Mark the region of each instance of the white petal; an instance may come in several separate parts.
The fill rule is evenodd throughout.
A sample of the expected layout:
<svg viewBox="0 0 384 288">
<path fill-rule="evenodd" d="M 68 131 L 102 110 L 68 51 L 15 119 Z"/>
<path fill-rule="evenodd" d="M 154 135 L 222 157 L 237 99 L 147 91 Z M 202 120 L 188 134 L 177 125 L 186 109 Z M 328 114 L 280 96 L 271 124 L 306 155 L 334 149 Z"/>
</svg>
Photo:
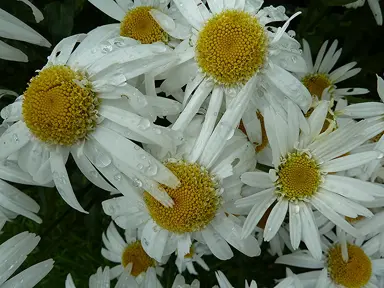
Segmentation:
<svg viewBox="0 0 384 288">
<path fill-rule="evenodd" d="M 199 135 L 195 143 L 191 153 L 188 157 L 189 162 L 193 163 L 197 161 L 204 149 L 214 129 L 214 126 L 216 122 L 218 114 L 222 103 L 224 90 L 220 87 L 215 87 L 213 91 L 205 117 L 204 122 Z"/>
<path fill-rule="evenodd" d="M 327 73 L 324 71 L 328 71 L 330 70 L 329 66 L 332 60 L 332 58 L 337 48 L 338 42 L 336 39 L 331 45 L 331 46 L 328 51 L 325 55 L 323 60 L 318 70 L 319 73 Z"/>
<path fill-rule="evenodd" d="M 192 96 L 192 98 L 182 112 L 172 127 L 173 130 L 182 131 L 186 128 L 198 111 L 205 100 L 213 89 L 213 83 L 210 79 L 205 79 L 199 86 L 195 92 Z"/>
<path fill-rule="evenodd" d="M 383 103 L 375 102 L 367 102 L 363 103 L 353 104 L 346 107 L 342 110 L 341 111 L 342 114 L 350 116 L 354 118 L 364 118 L 377 116 L 382 115 L 384 114 L 384 105 Z"/>
<path fill-rule="evenodd" d="M 306 205 L 308 204 L 300 205 L 300 214 L 302 229 L 302 234 L 303 241 L 314 258 L 320 260 L 322 257 L 322 251 L 320 241 L 320 236 L 319 231 L 315 223 L 314 216 L 311 208 Z"/>
<path fill-rule="evenodd" d="M 342 217 L 333 210 L 321 200 L 318 197 L 314 196 L 311 202 L 314 207 L 318 210 L 326 217 L 342 229 L 348 233 L 355 237 L 359 237 L 360 233 L 352 226 Z"/>
<path fill-rule="evenodd" d="M 281 198 L 273 208 L 267 220 L 264 232 L 264 240 L 266 241 L 270 241 L 276 234 L 280 228 L 284 220 L 288 210 L 288 201 L 285 200 Z"/>
<path fill-rule="evenodd" d="M 322 101 L 315 109 L 311 114 L 309 118 L 308 117 L 308 122 L 310 126 L 310 137 L 313 139 L 319 135 L 324 125 L 324 122 L 328 113 L 329 103 L 328 101 Z"/>
<path fill-rule="evenodd" d="M 27 287 L 34 287 L 38 283 L 52 270 L 54 262 L 51 258 L 47 260 L 39 263 L 32 266 L 21 272 L 12 278 L 6 281 L 1 287 L 8 288 L 22 288 L 26 287 L 25 283 L 29 283 Z"/>
<path fill-rule="evenodd" d="M 161 261 L 163 254 L 164 249 L 167 241 L 169 232 L 161 228 L 151 219 L 145 226 L 142 232 L 141 241 L 143 248 L 148 255 L 158 261 Z"/>
<path fill-rule="evenodd" d="M 332 72 L 329 76 L 330 80 L 333 82 L 339 79 L 344 75 L 358 63 L 356 62 L 352 62 L 347 64 L 346 64 L 338 68 Z"/>
<path fill-rule="evenodd" d="M 242 231 L 242 235 L 241 235 L 243 239 L 250 235 L 255 228 L 262 217 L 267 210 L 273 203 L 277 198 L 277 197 L 274 193 L 270 193 L 270 194 L 265 196 L 263 200 L 259 203 L 255 204 L 249 213 L 244 223 L 243 229 Z"/>
<path fill-rule="evenodd" d="M 28 62 L 28 56 L 24 53 L 18 49 L 15 48 L 0 40 L 0 59 L 8 60 L 9 61 Z"/>
<path fill-rule="evenodd" d="M 328 40 L 322 44 L 322 45 L 318 53 L 314 66 L 314 72 L 318 72 L 319 68 L 323 58 L 328 44 Z"/>
<path fill-rule="evenodd" d="M 150 12 L 151 15 L 155 20 L 163 29 L 163 30 L 171 36 L 178 39 L 186 39 L 191 33 L 191 28 L 189 27 L 176 22 L 170 17 L 167 15 L 156 9 L 152 9 Z"/>
<path fill-rule="evenodd" d="M 241 175 L 241 180 L 243 183 L 253 187 L 267 188 L 271 188 L 274 184 L 271 180 L 268 174 L 264 172 L 247 172 Z"/>
<path fill-rule="evenodd" d="M 377 25 L 382 26 L 383 24 L 383 17 L 382 12 L 380 6 L 380 4 L 378 0 L 367 0 L 370 8 L 371 9 L 376 21 Z"/>
<path fill-rule="evenodd" d="M 384 102 L 384 82 L 383 78 L 382 78 L 377 75 L 377 91 L 382 101 Z"/>
<path fill-rule="evenodd" d="M 185 18 L 195 29 L 200 30 L 204 22 L 204 20 L 197 5 L 200 1 L 194 2 L 196 1 L 184 0 L 174 0 L 174 3 Z"/>
<path fill-rule="evenodd" d="M 51 151 L 50 154 L 50 158 L 51 170 L 53 178 L 57 190 L 65 202 L 75 209 L 79 211 L 84 213 L 88 213 L 81 206 L 76 197 L 74 193 L 66 170 L 65 165 L 62 154 L 55 151 Z"/>
<path fill-rule="evenodd" d="M 177 253 L 178 257 L 183 257 L 187 254 L 190 253 L 191 245 L 192 245 L 190 233 L 185 233 L 181 235 L 180 236 L 177 242 Z"/>
<path fill-rule="evenodd" d="M 210 9 L 213 13 L 221 13 L 224 8 L 224 0 L 207 0 L 208 5 Z"/>
<path fill-rule="evenodd" d="M 0 137 L 0 158 L 5 158 L 13 153 L 17 151 L 24 146 L 30 141 L 30 133 L 27 127 L 23 121 L 19 121 L 6 130 Z"/>
<path fill-rule="evenodd" d="M 41 11 L 34 5 L 29 1 L 27 0 L 18 0 L 24 3 L 30 7 L 37 23 L 41 22 L 44 18 L 44 17 Z"/>
<path fill-rule="evenodd" d="M 335 172 L 344 171 L 353 168 L 357 167 L 370 162 L 375 159 L 377 159 L 380 157 L 381 153 L 374 151 L 370 151 L 366 152 L 363 152 L 350 155 L 344 156 L 340 158 L 337 158 L 327 162 L 320 166 L 322 171 L 327 172 Z"/>
<path fill-rule="evenodd" d="M 78 34 L 63 39 L 56 45 L 48 59 L 51 62 L 55 65 L 65 65 L 70 57 L 72 52 L 74 48 L 77 43 L 82 41 L 86 36 L 86 34 Z"/>
<path fill-rule="evenodd" d="M 299 267 L 314 269 L 324 268 L 324 263 L 323 261 L 314 259 L 310 254 L 304 253 L 301 251 L 286 255 L 284 255 L 276 259 L 275 263 L 288 265 L 298 267 Z"/>
<path fill-rule="evenodd" d="M 111 0 L 89 0 L 90 4 L 91 3 L 104 13 L 118 21 L 120 21 L 124 18 L 125 14 L 125 12 L 115 1 Z"/>
<path fill-rule="evenodd" d="M 310 47 L 308 43 L 304 38 L 303 41 L 303 56 L 306 62 L 308 70 L 308 72 L 312 72 L 313 70 L 313 63 L 312 58 L 311 51 Z"/>
<path fill-rule="evenodd" d="M 209 225 L 204 229 L 201 232 L 204 240 L 209 248 L 216 257 L 221 260 L 227 260 L 233 257 L 233 253 L 230 247 L 226 241 Z"/>
<path fill-rule="evenodd" d="M 301 241 L 302 233 L 302 226 L 300 216 L 300 208 L 299 204 L 289 203 L 289 224 L 290 236 L 290 240 L 292 247 L 292 248 L 296 250 L 299 246 Z"/>
</svg>

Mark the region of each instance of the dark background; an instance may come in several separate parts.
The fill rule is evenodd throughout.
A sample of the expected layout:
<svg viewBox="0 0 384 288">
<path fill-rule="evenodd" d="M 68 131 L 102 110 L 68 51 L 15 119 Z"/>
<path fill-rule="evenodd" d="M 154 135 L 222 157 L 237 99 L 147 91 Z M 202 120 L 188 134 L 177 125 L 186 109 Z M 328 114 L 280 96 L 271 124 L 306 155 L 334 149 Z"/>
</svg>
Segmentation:
<svg viewBox="0 0 384 288">
<path fill-rule="evenodd" d="M 40 216 L 44 222 L 40 225 L 21 217 L 6 225 L 0 239 L 0 243 L 20 232 L 27 230 L 36 233 L 42 237 L 40 244 L 30 255 L 21 268 L 27 267 L 48 258 L 53 258 L 56 263 L 51 273 L 35 287 L 63 287 L 67 273 L 71 273 L 78 287 L 88 287 L 88 278 L 99 266 L 114 265 L 101 257 L 101 234 L 107 227 L 110 220 L 103 213 L 100 205 L 101 201 L 108 198 L 108 193 L 96 188 L 83 177 L 71 159 L 67 165 L 73 187 L 82 206 L 91 213 L 85 215 L 75 211 L 63 202 L 55 189 L 15 185 L 36 200 L 41 206 Z M 285 5 L 289 16 L 298 11 L 303 11 L 302 15 L 296 18 L 290 26 L 296 31 L 298 39 L 306 38 L 315 56 L 323 41 L 339 39 L 339 47 L 343 46 L 343 53 L 336 67 L 352 61 L 357 61 L 363 72 L 342 83 L 338 87 L 367 87 L 372 93 L 362 96 L 349 98 L 350 102 L 378 101 L 375 74 L 384 75 L 384 28 L 377 26 L 367 3 L 360 9 L 346 9 L 341 6 L 352 0 L 267 0 L 264 5 Z M 116 22 L 84 0 L 66 0 L 62 1 L 34 0 L 33 3 L 42 10 L 45 19 L 37 25 L 29 8 L 19 1 L 1 0 L 0 7 L 22 20 L 46 37 L 54 46 L 63 38 L 76 33 L 86 33 L 98 26 Z M 204 258 L 212 271 L 206 272 L 198 268 L 201 287 L 211 287 L 216 283 L 214 271 L 219 269 L 223 271 L 235 287 L 244 287 L 244 279 L 256 279 L 260 287 L 274 287 L 274 279 L 285 277 L 285 268 L 274 264 L 274 259 L 265 250 L 260 257 L 250 258 L 234 251 L 236 256 L 229 261 L 220 261 L 212 257 Z M 29 80 L 45 63 L 51 49 L 39 47 L 21 42 L 5 40 L 23 51 L 29 56 L 29 63 L 8 62 L 0 60 L 0 88 L 7 88 L 20 93 L 24 91 Z M 167 265 L 162 281 L 165 287 L 171 287 L 177 271 L 172 257 Z M 12 102 L 13 98 L 3 97 L 0 101 L 0 109 Z M 384 10 L 384 1 L 380 3 Z M 193 279 L 187 275 L 188 280 Z"/>
</svg>

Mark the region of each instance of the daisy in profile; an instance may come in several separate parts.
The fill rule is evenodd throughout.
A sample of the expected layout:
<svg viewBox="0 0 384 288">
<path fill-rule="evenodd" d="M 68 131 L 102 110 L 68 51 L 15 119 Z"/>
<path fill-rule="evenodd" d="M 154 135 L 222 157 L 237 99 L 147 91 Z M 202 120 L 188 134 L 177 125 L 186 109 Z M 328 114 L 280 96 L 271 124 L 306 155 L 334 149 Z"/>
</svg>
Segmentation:
<svg viewBox="0 0 384 288">
<path fill-rule="evenodd" d="M 129 0 L 125 1 L 113 0 L 87 0 L 103 12 L 121 23 L 113 25 L 120 28 L 120 36 L 132 38 L 143 44 L 149 44 L 157 42 L 164 42 L 173 46 L 179 43 L 172 43 L 172 39 L 185 39 L 191 35 L 191 28 L 178 11 L 173 5 L 170 0 Z M 165 24 L 160 27 L 159 23 Z"/>
<path fill-rule="evenodd" d="M 352 235 L 359 236 L 358 231 L 347 222 L 344 217 L 372 216 L 371 211 L 355 201 L 371 201 L 383 195 L 384 191 L 382 187 L 356 179 L 335 175 L 335 173 L 365 164 L 374 159 L 382 157 L 382 153 L 372 151 L 340 157 L 380 132 L 384 125 L 378 120 L 368 120 L 352 123 L 325 135 L 320 134 L 327 114 L 329 103 L 323 100 L 315 109 L 307 119 L 295 105 L 288 103 L 288 121 L 286 122 L 271 108 L 264 110 L 266 132 L 272 148 L 273 162 L 274 168 L 267 173 L 263 172 L 246 172 L 241 177 L 242 182 L 256 189 L 254 194 L 236 201 L 236 205 L 241 208 L 251 208 L 243 227 L 242 234 L 243 238 L 251 234 L 257 224 L 267 210 L 271 207 L 272 211 L 268 217 L 264 231 L 264 240 L 269 241 L 276 235 L 289 211 L 289 228 L 290 238 L 293 249 L 297 249 L 302 239 L 315 258 L 319 259 L 321 255 L 320 235 L 314 219 L 313 208 L 319 211 L 336 225 Z"/>
<path fill-rule="evenodd" d="M 119 264 L 111 269 L 110 272 L 111 279 L 118 277 L 122 274 L 128 265 L 131 264 L 130 275 L 135 278 L 138 283 L 144 283 L 152 276 L 146 273 L 149 268 L 153 267 L 159 276 L 161 274 L 163 269 L 159 267 L 160 263 L 148 256 L 144 250 L 138 237 L 136 229 L 131 229 L 125 230 L 125 240 L 121 237 L 114 224 L 111 222 L 106 232 L 102 236 L 103 243 L 106 248 L 102 248 L 101 253 L 106 259 Z M 168 259 L 164 257 L 162 264 L 165 264 Z"/>
<path fill-rule="evenodd" d="M 28 256 L 36 247 L 40 241 L 40 237 L 28 232 L 23 232 L 16 235 L 0 245 L 0 255 L 2 266 L 0 278 L 0 287 L 31 288 L 38 284 L 53 268 L 54 261 L 50 259 L 43 261 L 28 268 L 9 279 L 10 276 L 21 266 Z"/>
<path fill-rule="evenodd" d="M 178 255 L 177 256 L 175 262 L 176 265 L 178 269 L 179 273 L 183 273 L 186 269 L 191 274 L 198 275 L 197 271 L 195 269 L 194 263 L 198 264 L 201 267 L 205 270 L 208 271 L 210 270 L 208 266 L 202 257 L 205 255 L 210 255 L 212 254 L 210 250 L 207 245 L 206 245 L 202 243 L 196 242 L 192 244 L 190 248 L 190 252 L 182 257 Z"/>
<path fill-rule="evenodd" d="M 103 202 L 103 208 L 106 214 L 111 216 L 120 227 L 125 228 L 138 226 L 143 227 L 141 242 L 144 249 L 150 257 L 160 261 L 163 256 L 176 252 L 179 258 L 189 253 L 191 245 L 194 240 L 205 243 L 216 257 L 222 260 L 230 259 L 234 256 L 229 244 L 248 256 L 253 257 L 260 254 L 260 250 L 257 240 L 252 236 L 240 239 L 241 229 L 237 219 L 230 212 L 234 207 L 233 200 L 239 198 L 242 184 L 239 178 L 242 173 L 253 168 L 256 164 L 255 153 L 251 143 L 247 141 L 245 135 L 239 131 L 233 131 L 231 137 L 212 132 L 214 125 L 210 116 L 215 111 L 208 111 L 203 125 L 203 117 L 197 117 L 193 119 L 184 134 L 185 141 L 175 152 L 165 154 L 151 147 L 151 153 L 159 158 L 165 166 L 177 176 L 181 184 L 175 188 L 170 188 L 164 185 L 160 185 L 172 199 L 174 203 L 173 208 L 166 208 L 145 190 L 141 199 L 126 197 L 114 198 Z M 226 125 L 226 120 L 231 121 L 231 116 L 236 115 L 239 122 L 241 112 L 228 109 L 217 126 Z M 235 110 L 241 110 L 243 106 L 239 106 Z"/>
<path fill-rule="evenodd" d="M 31 81 L 19 100 L 2 109 L 1 115 L 5 122 L 15 122 L 0 136 L 0 159 L 4 159 L 16 153 L 18 163 L 21 169 L 31 174 L 34 181 L 43 184 L 53 181 L 62 198 L 71 206 L 80 211 L 85 212 L 75 197 L 65 166 L 69 154 L 71 154 L 82 173 L 95 185 L 107 191 L 116 192 L 116 188 L 127 193 L 135 193 L 136 185 L 132 179 L 139 179 L 148 192 L 167 206 L 173 205 L 170 197 L 152 185 L 150 181 L 156 181 L 176 188 L 179 182 L 172 172 L 130 140 L 151 144 L 155 144 L 171 149 L 179 142 L 179 133 L 153 124 L 149 117 L 161 114 L 165 106 L 168 113 L 178 113 L 181 105 L 175 101 L 166 99 L 152 102 L 127 82 L 152 69 L 165 64 L 174 56 L 165 45 L 160 43 L 143 45 L 132 39 L 122 39 L 115 28 L 108 25 L 99 27 L 88 34 L 79 34 L 64 39 L 55 47 L 46 64 Z M 114 158 L 119 159 L 119 165 L 115 163 Z"/>
<path fill-rule="evenodd" d="M 300 53 L 300 44 L 285 32 L 291 19 L 301 13 L 299 12 L 288 19 L 282 6 L 261 8 L 263 1 L 206 1 L 208 7 L 200 1 L 176 0 L 174 3 L 193 28 L 193 34 L 188 43 L 182 42 L 175 50 L 182 60 L 176 63 L 166 74 L 166 80 L 170 79 L 172 83 L 170 90 L 186 86 L 184 100 L 185 108 L 174 124 L 172 129 L 182 131 L 186 128 L 205 100 L 210 95 L 224 94 L 227 107 L 237 104 L 231 101 L 241 96 L 247 99 L 262 97 L 274 100 L 275 94 L 283 93 L 284 97 L 290 99 L 304 110 L 308 110 L 311 100 L 308 90 L 288 71 L 305 73 L 306 67 L 305 62 Z M 275 21 L 286 21 L 282 27 L 276 28 L 266 26 L 270 23 Z M 158 21 L 162 27 L 167 23 Z M 166 90 L 165 93 L 173 93 Z"/>
<path fill-rule="evenodd" d="M 379 0 L 367 0 L 368 4 L 372 12 L 374 17 L 377 24 L 377 25 L 382 26 L 383 24 L 383 17 L 380 5 Z M 344 7 L 349 8 L 353 8 L 355 9 L 360 7 L 364 5 L 366 1 L 366 0 L 357 0 L 357 1 L 344 5 Z"/>
<path fill-rule="evenodd" d="M 46 47 L 51 47 L 51 44 L 41 35 L 24 23 L 17 18 L 0 8 L 0 37 L 22 41 Z M 0 40 L 0 59 L 13 61 L 28 62 L 28 56 L 17 48 L 15 48 Z M 31 8 L 33 13 L 35 17 L 36 22 L 39 22 L 44 19 L 43 15 L 31 2 L 24 0 L 20 0 Z"/>
<path fill-rule="evenodd" d="M 337 39 L 333 42 L 327 52 L 327 48 L 329 41 L 325 41 L 318 52 L 315 62 L 313 62 L 310 46 L 307 41 L 303 38 L 303 54 L 308 70 L 304 73 L 296 73 L 299 78 L 312 95 L 320 100 L 329 100 L 333 98 L 337 100 L 349 95 L 358 95 L 367 94 L 369 90 L 362 88 L 337 88 L 337 84 L 358 74 L 361 70 L 361 68 L 354 68 L 358 62 L 350 62 L 334 70 L 334 68 L 342 53 L 342 48 L 337 50 L 338 43 Z"/>
<path fill-rule="evenodd" d="M 152 280 L 156 280 L 156 274 L 150 267 L 150 272 L 155 278 L 148 278 L 148 281 L 140 285 L 137 283 L 135 278 L 130 275 L 130 269 L 133 267 L 130 264 L 124 271 L 122 275 L 119 278 L 114 288 L 121 288 L 125 287 L 134 288 L 162 288 L 161 284 L 158 282 Z M 111 271 L 108 266 L 103 269 L 99 267 L 96 273 L 90 276 L 89 281 L 89 288 L 106 288 L 112 287 L 110 282 L 110 275 Z M 68 273 L 65 283 L 65 288 L 76 288 L 72 276 Z"/>
<path fill-rule="evenodd" d="M 328 288 L 352 288 L 357 287 L 361 288 L 376 287 L 383 287 L 378 283 L 378 278 L 383 276 L 384 259 L 380 259 L 377 253 L 378 249 L 372 245 L 369 241 L 361 245 L 355 242 L 354 237 L 346 237 L 343 231 L 338 230 L 337 240 L 329 242 L 327 239 L 323 238 L 323 251 L 321 259 L 316 259 L 312 257 L 308 250 L 299 251 L 279 257 L 275 263 L 310 269 L 322 269 L 296 275 L 309 287 Z"/>
</svg>

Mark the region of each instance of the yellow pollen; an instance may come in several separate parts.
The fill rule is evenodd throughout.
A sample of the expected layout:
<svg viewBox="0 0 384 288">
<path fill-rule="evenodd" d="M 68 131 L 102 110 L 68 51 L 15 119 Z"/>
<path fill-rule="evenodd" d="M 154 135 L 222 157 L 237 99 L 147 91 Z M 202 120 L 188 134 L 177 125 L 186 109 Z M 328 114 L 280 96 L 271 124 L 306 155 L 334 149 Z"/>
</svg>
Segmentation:
<svg viewBox="0 0 384 288">
<path fill-rule="evenodd" d="M 190 251 L 190 252 L 183 257 L 186 259 L 191 259 L 193 256 L 195 251 L 193 250 L 195 250 L 193 246 L 191 244 Z"/>
<path fill-rule="evenodd" d="M 200 67 L 207 75 L 212 77 L 216 81 L 226 86 L 232 86 L 246 83 L 264 64 L 266 58 L 268 45 L 268 39 L 265 31 L 262 25 L 258 22 L 257 18 L 246 12 L 235 10 L 227 10 L 212 17 L 205 25 L 199 34 L 196 46 L 196 55 L 197 61 Z"/>
<path fill-rule="evenodd" d="M 277 192 L 290 200 L 301 200 L 315 194 L 321 181 L 321 177 L 319 168 L 315 160 L 311 158 L 306 154 L 302 154 L 297 152 L 288 155 L 288 157 L 278 168 L 278 174 L 277 172 L 278 179 L 275 183 L 279 188 Z"/>
<path fill-rule="evenodd" d="M 123 252 L 122 259 L 122 263 L 123 267 L 125 267 L 130 263 L 132 263 L 132 268 L 131 275 L 135 276 L 135 277 L 139 275 L 144 272 L 146 272 L 148 268 L 153 267 L 155 267 L 156 263 L 156 261 L 148 256 L 144 250 L 142 246 L 140 241 L 135 241 L 127 246 Z"/>
<path fill-rule="evenodd" d="M 316 96 L 319 99 L 321 99 L 323 91 L 328 87 L 332 85 L 332 83 L 328 76 L 324 74 L 310 74 L 306 76 L 302 79 L 302 82 L 307 89 L 308 89 L 312 96 Z"/>
<path fill-rule="evenodd" d="M 183 233 L 199 231 L 212 221 L 219 206 L 221 198 L 216 194 L 217 184 L 206 169 L 197 164 L 193 164 L 181 162 L 168 162 L 164 165 L 171 170 L 174 174 L 180 180 L 181 184 L 175 189 L 162 185 L 161 186 L 175 202 L 173 208 L 166 208 L 161 203 L 156 200 L 147 192 L 144 193 L 144 198 L 146 205 L 153 220 L 161 227 L 169 231 L 180 234 Z"/>
<path fill-rule="evenodd" d="M 341 246 L 338 244 L 331 248 L 328 252 L 328 258 L 327 263 L 329 275 L 333 282 L 344 287 L 349 288 L 359 288 L 364 287 L 369 281 L 371 277 L 372 271 L 372 264 L 370 259 L 364 252 L 361 248 L 355 245 L 348 244 L 348 254 L 349 258 L 348 262 L 344 262 L 342 257 Z"/>
<path fill-rule="evenodd" d="M 24 93 L 24 97 L 22 109 L 23 118 L 27 126 L 36 137 L 42 141 L 49 144 L 56 144 L 69 146 L 86 137 L 87 134 L 95 128 L 97 117 L 97 109 L 99 105 L 99 101 L 88 83 L 81 87 L 74 81 L 87 81 L 86 77 L 80 73 L 72 70 L 66 66 L 54 66 L 43 69 L 36 77 L 32 78 L 27 89 Z"/>
<path fill-rule="evenodd" d="M 265 126 L 264 119 L 263 115 L 259 112 L 261 111 L 257 111 L 256 114 L 258 119 L 259 119 L 261 127 L 261 133 L 262 139 L 261 143 L 257 143 L 256 150 L 256 152 L 260 152 L 269 144 Z"/>
<path fill-rule="evenodd" d="M 154 9 L 154 7 L 148 6 L 139 6 L 129 11 L 121 22 L 120 31 L 121 36 L 129 37 L 139 41 L 143 44 L 149 44 L 161 41 L 168 42 L 168 35 L 159 25 L 149 13 L 151 9 Z"/>
<path fill-rule="evenodd" d="M 370 139 L 370 141 L 375 143 L 379 141 L 382 136 L 384 135 L 384 131 L 380 133 L 374 137 Z"/>
<path fill-rule="evenodd" d="M 345 220 L 350 223 L 352 224 L 356 223 L 361 220 L 365 219 L 365 217 L 360 215 L 355 218 L 353 218 L 346 216 L 345 215 Z"/>
</svg>

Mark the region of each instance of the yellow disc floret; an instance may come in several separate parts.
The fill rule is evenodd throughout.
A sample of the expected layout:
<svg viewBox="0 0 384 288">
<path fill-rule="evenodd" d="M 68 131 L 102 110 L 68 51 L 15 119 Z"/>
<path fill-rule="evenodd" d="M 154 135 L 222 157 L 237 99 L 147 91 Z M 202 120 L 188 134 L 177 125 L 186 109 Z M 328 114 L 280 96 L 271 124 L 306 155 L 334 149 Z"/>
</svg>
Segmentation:
<svg viewBox="0 0 384 288">
<path fill-rule="evenodd" d="M 321 176 L 319 168 L 315 160 L 311 158 L 306 154 L 297 152 L 289 154 L 287 158 L 278 168 L 277 178 L 276 184 L 279 189 L 276 191 L 290 200 L 304 199 L 315 194 L 321 182 Z"/>
<path fill-rule="evenodd" d="M 181 234 L 182 233 L 198 231 L 204 228 L 214 217 L 220 203 L 220 198 L 217 194 L 217 184 L 207 170 L 199 165 L 180 161 L 178 162 L 168 162 L 164 165 L 169 168 L 180 181 L 180 184 L 175 190 L 163 185 L 161 186 L 175 202 L 173 208 L 166 208 L 159 202 L 152 197 L 149 193 L 145 192 L 144 197 L 149 213 L 154 221 L 161 227 L 172 232 Z"/>
<path fill-rule="evenodd" d="M 196 55 L 197 61 L 200 67 L 207 75 L 212 77 L 216 81 L 227 86 L 232 86 L 246 83 L 264 64 L 267 55 L 268 41 L 267 35 L 262 25 L 258 22 L 257 18 L 246 12 L 235 10 L 227 10 L 214 16 L 210 19 L 199 33 L 196 48 Z"/>
<path fill-rule="evenodd" d="M 327 263 L 329 275 L 333 282 L 344 287 L 349 288 L 359 288 L 364 287 L 369 281 L 371 277 L 372 271 L 372 263 L 370 259 L 364 252 L 361 248 L 355 245 L 348 244 L 348 261 L 345 263 L 342 257 L 341 247 L 338 243 L 328 251 L 328 256 Z"/>
<path fill-rule="evenodd" d="M 120 31 L 121 36 L 129 37 L 139 41 L 143 44 L 149 44 L 160 41 L 168 42 L 168 35 L 159 25 L 154 19 L 149 12 L 154 7 L 148 6 L 139 6 L 129 11 L 121 22 Z"/>
<path fill-rule="evenodd" d="M 135 276 L 135 277 L 139 275 L 143 272 L 146 272 L 148 268 L 153 267 L 156 265 L 156 261 L 147 255 L 142 246 L 140 241 L 135 241 L 127 246 L 124 250 L 122 256 L 122 264 L 125 268 L 129 263 L 132 263 L 132 268 L 131 275 Z"/>
<path fill-rule="evenodd" d="M 99 101 L 89 85 L 84 75 L 66 66 L 54 66 L 44 69 L 35 77 L 31 81 L 28 88 L 24 93 L 22 112 L 25 123 L 32 133 L 40 140 L 49 144 L 56 144 L 69 146 L 84 138 L 87 134 L 95 128 L 96 124 Z"/>
<path fill-rule="evenodd" d="M 310 74 L 306 76 L 302 79 L 302 82 L 311 94 L 312 96 L 316 96 L 319 99 L 321 99 L 323 91 L 328 87 L 332 85 L 332 83 L 328 76 L 324 74 L 318 73 L 320 74 Z"/>
</svg>

